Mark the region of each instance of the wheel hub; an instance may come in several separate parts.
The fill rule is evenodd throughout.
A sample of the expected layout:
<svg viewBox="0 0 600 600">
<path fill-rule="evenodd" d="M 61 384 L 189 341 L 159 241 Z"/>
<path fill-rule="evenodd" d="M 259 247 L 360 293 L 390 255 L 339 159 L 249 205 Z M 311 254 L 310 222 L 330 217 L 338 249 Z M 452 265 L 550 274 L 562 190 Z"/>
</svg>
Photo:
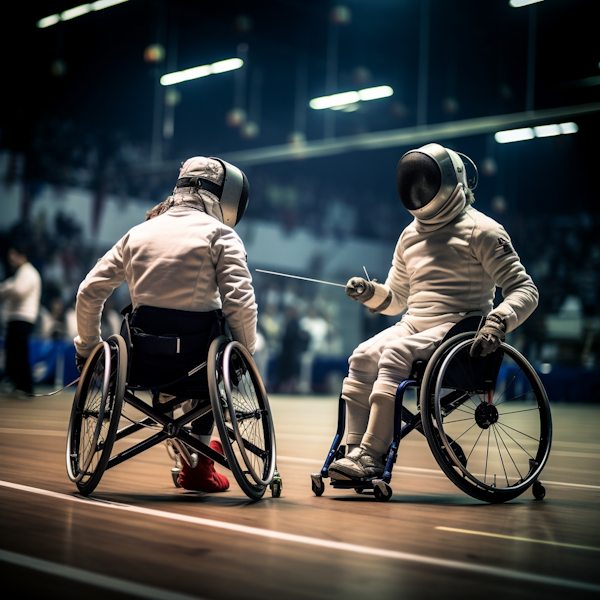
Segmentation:
<svg viewBox="0 0 600 600">
<path fill-rule="evenodd" d="M 478 426 L 483 429 L 487 429 L 498 421 L 499 415 L 498 411 L 494 405 L 483 402 L 475 409 L 475 420 Z"/>
</svg>

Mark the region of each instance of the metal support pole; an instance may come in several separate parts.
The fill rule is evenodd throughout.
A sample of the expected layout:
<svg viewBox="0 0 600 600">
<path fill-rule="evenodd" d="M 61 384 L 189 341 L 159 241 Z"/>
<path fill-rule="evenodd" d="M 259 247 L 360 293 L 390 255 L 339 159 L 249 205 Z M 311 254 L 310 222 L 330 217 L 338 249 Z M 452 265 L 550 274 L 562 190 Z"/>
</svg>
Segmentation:
<svg viewBox="0 0 600 600">
<path fill-rule="evenodd" d="M 535 81 L 536 44 L 537 28 L 537 9 L 536 5 L 531 5 L 529 8 L 529 20 L 528 43 L 527 68 L 526 104 L 526 111 L 534 111 Z"/>
<path fill-rule="evenodd" d="M 430 27 L 429 18 L 429 0 L 421 0 L 420 30 L 419 59 L 418 93 L 417 98 L 417 126 L 423 126 L 427 124 L 428 85 L 429 55 L 429 31 Z"/>
<path fill-rule="evenodd" d="M 337 85 L 338 55 L 339 35 L 339 25 L 330 21 L 328 29 L 327 50 L 326 85 L 326 93 L 331 94 L 335 93 Z M 324 117 L 325 118 L 324 139 L 332 139 L 335 135 L 335 120 L 336 116 L 334 111 L 326 109 Z"/>
</svg>

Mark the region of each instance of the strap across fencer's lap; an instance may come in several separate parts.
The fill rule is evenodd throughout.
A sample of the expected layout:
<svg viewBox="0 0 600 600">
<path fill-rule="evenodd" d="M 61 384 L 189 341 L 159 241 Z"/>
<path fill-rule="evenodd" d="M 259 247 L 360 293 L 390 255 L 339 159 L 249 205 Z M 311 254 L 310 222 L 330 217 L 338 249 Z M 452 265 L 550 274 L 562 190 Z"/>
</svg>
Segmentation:
<svg viewBox="0 0 600 600">
<path fill-rule="evenodd" d="M 178 336 L 174 334 L 170 335 L 159 336 L 145 333 L 139 330 L 133 328 L 131 332 L 132 343 L 135 349 L 145 354 L 168 356 L 168 355 L 197 353 L 199 349 L 206 344 L 206 333 L 185 335 Z"/>
</svg>

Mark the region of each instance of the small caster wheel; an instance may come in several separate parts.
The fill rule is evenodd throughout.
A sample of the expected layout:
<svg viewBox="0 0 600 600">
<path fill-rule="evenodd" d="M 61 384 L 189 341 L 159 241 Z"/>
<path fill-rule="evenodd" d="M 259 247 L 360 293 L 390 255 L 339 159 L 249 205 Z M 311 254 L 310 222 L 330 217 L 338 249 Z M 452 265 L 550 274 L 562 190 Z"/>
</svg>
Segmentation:
<svg viewBox="0 0 600 600">
<path fill-rule="evenodd" d="M 175 487 L 179 488 L 180 486 L 178 482 L 178 476 L 180 471 L 182 470 L 176 467 L 172 469 L 171 470 L 171 474 Z"/>
<path fill-rule="evenodd" d="M 270 486 L 272 498 L 278 498 L 281 496 L 282 486 L 282 479 L 276 471 Z"/>
<path fill-rule="evenodd" d="M 317 496 L 321 496 L 324 492 L 325 488 L 322 478 L 321 474 L 311 474 L 312 485 L 312 489 L 313 493 Z"/>
<path fill-rule="evenodd" d="M 534 496 L 536 500 L 543 500 L 545 496 L 546 492 L 545 488 L 540 482 L 536 480 L 533 485 L 532 487 L 532 491 Z"/>
<path fill-rule="evenodd" d="M 358 494 L 363 494 L 364 490 L 363 488 L 354 488 L 355 492 Z"/>
<path fill-rule="evenodd" d="M 386 502 L 390 500 L 393 494 L 391 487 L 386 483 L 382 481 L 378 482 L 374 482 L 374 495 L 376 500 L 380 502 Z"/>
</svg>

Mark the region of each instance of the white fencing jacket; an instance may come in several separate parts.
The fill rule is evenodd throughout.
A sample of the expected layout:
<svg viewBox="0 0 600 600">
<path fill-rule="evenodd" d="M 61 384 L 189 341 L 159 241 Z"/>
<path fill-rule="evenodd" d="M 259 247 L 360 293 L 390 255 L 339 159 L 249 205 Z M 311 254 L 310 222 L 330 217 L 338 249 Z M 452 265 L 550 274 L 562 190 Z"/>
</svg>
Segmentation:
<svg viewBox="0 0 600 600">
<path fill-rule="evenodd" d="M 234 339 L 253 352 L 256 342 L 257 306 L 243 242 L 235 231 L 204 211 L 204 204 L 187 197 L 183 204 L 180 197 L 175 205 L 166 212 L 133 228 L 101 258 L 79 287 L 76 308 L 78 335 L 74 340 L 77 352 L 85 358 L 100 340 L 100 323 L 103 304 L 117 286 L 126 280 L 129 286 L 133 307 L 143 305 L 197 312 L 206 312 L 222 308 Z"/>
<path fill-rule="evenodd" d="M 404 230 L 399 239 L 385 284 L 377 286 L 374 297 L 365 305 L 388 315 L 395 315 L 408 308 L 407 314 L 422 317 L 450 314 L 477 313 L 485 315 L 491 312 L 505 318 L 508 333 L 523 322 L 536 308 L 539 295 L 536 287 L 520 261 L 504 228 L 498 223 L 470 206 L 465 207 L 464 194 L 461 187 L 452 198 L 455 210 L 448 211 L 447 222 L 442 219 L 433 224 L 416 219 Z M 502 289 L 503 300 L 497 307 L 493 308 L 496 286 Z"/>
<path fill-rule="evenodd" d="M 30 262 L 26 262 L 17 269 L 13 276 L 0 283 L 0 297 L 6 302 L 4 314 L 6 321 L 24 321 L 30 323 L 35 323 L 39 313 L 41 292 L 41 278 L 39 272 Z"/>
</svg>

